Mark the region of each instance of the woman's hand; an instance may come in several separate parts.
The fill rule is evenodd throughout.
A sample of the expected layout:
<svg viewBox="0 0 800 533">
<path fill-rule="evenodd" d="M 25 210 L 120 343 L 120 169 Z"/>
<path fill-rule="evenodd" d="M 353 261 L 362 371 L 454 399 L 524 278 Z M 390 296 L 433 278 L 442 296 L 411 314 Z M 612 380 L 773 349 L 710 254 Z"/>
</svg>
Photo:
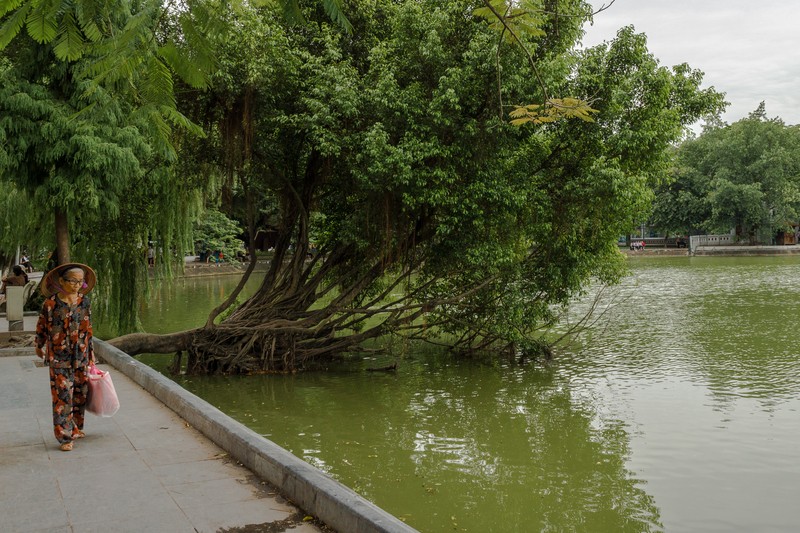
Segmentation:
<svg viewBox="0 0 800 533">
<path fill-rule="evenodd" d="M 38 347 L 35 348 L 36 354 L 40 359 L 44 359 L 45 354 L 44 353 L 42 349 Z"/>
</svg>

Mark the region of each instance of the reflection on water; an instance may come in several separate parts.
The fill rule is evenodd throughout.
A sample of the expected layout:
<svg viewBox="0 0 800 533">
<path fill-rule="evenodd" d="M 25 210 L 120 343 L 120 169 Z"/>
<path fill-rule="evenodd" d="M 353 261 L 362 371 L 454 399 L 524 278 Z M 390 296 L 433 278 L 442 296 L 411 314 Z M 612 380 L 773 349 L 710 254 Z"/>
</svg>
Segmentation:
<svg viewBox="0 0 800 533">
<path fill-rule="evenodd" d="M 624 370 L 622 378 L 631 380 L 680 378 L 687 381 L 700 383 L 723 396 L 729 395 L 760 398 L 767 402 L 796 399 L 800 390 L 800 383 L 794 379 L 800 369 L 800 284 L 794 281 L 800 274 L 800 258 L 744 258 L 640 259 L 634 263 L 634 274 L 616 293 L 617 304 L 607 315 L 608 320 L 580 346 L 581 372 L 584 378 L 595 373 Z M 576 307 L 576 313 L 587 306 L 586 302 Z"/>
<path fill-rule="evenodd" d="M 613 304 L 601 321 L 550 365 L 517 366 L 454 360 L 413 347 L 401 358 L 397 375 L 362 372 L 358 365 L 344 366 L 323 374 L 181 379 L 183 385 L 247 425 L 345 483 L 422 531 L 792 531 L 797 524 L 800 419 L 798 322 L 800 258 L 644 258 L 632 262 L 633 275 L 605 299 Z M 207 313 L 237 282 L 231 278 L 208 278 L 164 289 L 144 314 L 150 331 L 172 331 L 203 323 Z M 575 304 L 575 316 L 590 305 L 588 298 Z M 155 366 L 163 366 L 163 356 L 148 359 Z M 365 366 L 381 366 L 385 361 L 371 361 Z"/>
<path fill-rule="evenodd" d="M 560 365 L 564 372 L 580 378 L 575 394 L 591 394 L 594 401 L 624 419 L 631 437 L 629 468 L 648 482 L 647 490 L 655 499 L 666 531 L 793 531 L 798 524 L 794 501 L 800 494 L 795 482 L 800 456 L 796 443 L 800 435 L 800 385 L 796 378 L 800 369 L 800 339 L 793 324 L 800 310 L 799 285 L 794 281 L 800 274 L 800 258 L 772 257 L 768 258 L 718 258 L 644 259 L 633 262 L 634 274 L 616 295 L 621 303 L 609 311 L 607 323 L 582 344 L 581 350 L 561 358 Z"/>
<path fill-rule="evenodd" d="M 585 527 L 587 531 L 644 531 L 658 528 L 658 510 L 640 482 L 627 470 L 628 438 L 623 422 L 608 419 L 599 423 L 590 406 L 581 406 L 572 400 L 568 385 L 552 371 L 533 368 L 489 367 L 471 362 L 454 363 L 428 356 L 415 356 L 403 361 L 398 376 L 344 371 L 327 374 L 187 379 L 183 385 L 250 427 L 327 472 L 422 531 L 558 531 Z"/>
</svg>

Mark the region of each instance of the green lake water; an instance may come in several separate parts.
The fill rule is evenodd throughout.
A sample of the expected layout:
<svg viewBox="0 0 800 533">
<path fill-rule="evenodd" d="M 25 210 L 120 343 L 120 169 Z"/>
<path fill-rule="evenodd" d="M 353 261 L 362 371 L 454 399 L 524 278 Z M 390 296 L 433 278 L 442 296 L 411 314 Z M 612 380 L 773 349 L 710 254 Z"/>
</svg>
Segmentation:
<svg viewBox="0 0 800 533">
<path fill-rule="evenodd" d="M 386 365 L 392 359 L 384 357 L 324 372 L 284 376 L 178 378 L 180 384 L 246 425 L 324 471 L 423 532 L 583 531 L 588 532 L 710 532 L 797 531 L 800 527 L 800 414 L 800 258 L 658 258 L 633 258 L 631 277 L 601 300 L 605 315 L 577 342 L 560 350 L 554 362 L 521 365 L 457 360 L 420 347 L 397 345 L 398 373 L 365 373 L 361 367 Z M 155 292 L 143 312 L 146 330 L 167 333 L 202 323 L 211 307 L 222 300 L 238 281 L 237 277 L 183 278 Z M 142 356 L 146 362 L 162 370 L 169 356 Z M 589 298 L 575 304 L 574 318 L 589 306 Z"/>
</svg>

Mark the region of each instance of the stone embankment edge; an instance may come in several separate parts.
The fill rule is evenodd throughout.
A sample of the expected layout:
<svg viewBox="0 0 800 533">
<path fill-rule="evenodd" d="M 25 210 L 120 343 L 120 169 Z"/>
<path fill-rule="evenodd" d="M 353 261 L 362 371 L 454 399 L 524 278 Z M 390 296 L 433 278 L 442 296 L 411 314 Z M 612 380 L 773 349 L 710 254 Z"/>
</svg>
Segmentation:
<svg viewBox="0 0 800 533">
<path fill-rule="evenodd" d="M 417 531 L 394 516 L 375 505 L 321 471 L 243 425 L 151 368 L 105 342 L 95 338 L 95 352 L 101 359 L 133 380 L 250 470 L 278 488 L 282 494 L 304 510 L 316 516 L 328 526 L 342 533 L 412 533 Z"/>
</svg>

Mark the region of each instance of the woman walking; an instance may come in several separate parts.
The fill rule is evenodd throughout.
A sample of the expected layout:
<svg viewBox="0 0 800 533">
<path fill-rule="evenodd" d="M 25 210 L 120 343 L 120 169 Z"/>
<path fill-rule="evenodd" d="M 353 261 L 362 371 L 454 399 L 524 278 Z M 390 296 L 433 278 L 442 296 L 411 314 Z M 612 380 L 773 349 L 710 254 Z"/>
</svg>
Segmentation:
<svg viewBox="0 0 800 533">
<path fill-rule="evenodd" d="M 91 291 L 96 282 L 95 272 L 88 266 L 77 263 L 69 263 L 55 268 L 48 272 L 39 285 L 46 298 L 39 317 L 35 342 L 37 355 L 49 366 L 50 383 L 52 400 L 54 433 L 62 451 L 72 451 L 74 441 L 85 436 L 83 431 L 85 407 L 88 390 L 88 365 L 94 361 L 93 338 L 90 301 L 86 294 Z"/>
</svg>

